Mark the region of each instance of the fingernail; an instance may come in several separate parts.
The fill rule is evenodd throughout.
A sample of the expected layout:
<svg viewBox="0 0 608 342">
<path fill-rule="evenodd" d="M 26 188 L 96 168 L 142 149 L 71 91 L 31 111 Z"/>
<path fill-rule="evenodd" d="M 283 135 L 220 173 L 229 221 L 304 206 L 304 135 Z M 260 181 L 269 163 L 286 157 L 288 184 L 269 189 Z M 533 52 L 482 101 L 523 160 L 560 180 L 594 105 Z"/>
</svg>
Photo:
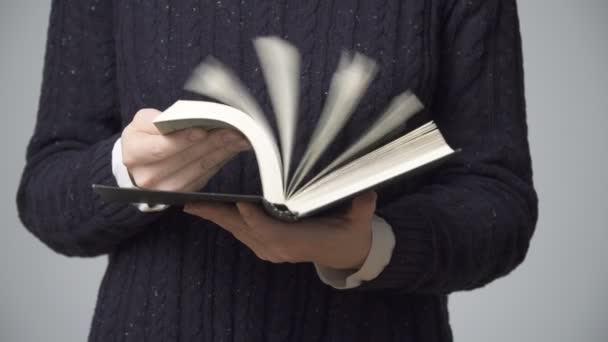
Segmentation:
<svg viewBox="0 0 608 342">
<path fill-rule="evenodd" d="M 189 135 L 188 138 L 190 141 L 196 141 L 202 139 L 206 135 L 205 131 L 198 129 L 192 129 L 192 130 Z"/>
<path fill-rule="evenodd" d="M 229 144 L 237 141 L 241 139 L 237 134 L 233 133 L 226 133 L 223 135 L 223 139 L 224 143 L 229 143 Z"/>
<path fill-rule="evenodd" d="M 234 145 L 238 150 L 245 150 L 251 148 L 251 146 L 247 140 L 242 140 L 240 141 Z"/>
</svg>

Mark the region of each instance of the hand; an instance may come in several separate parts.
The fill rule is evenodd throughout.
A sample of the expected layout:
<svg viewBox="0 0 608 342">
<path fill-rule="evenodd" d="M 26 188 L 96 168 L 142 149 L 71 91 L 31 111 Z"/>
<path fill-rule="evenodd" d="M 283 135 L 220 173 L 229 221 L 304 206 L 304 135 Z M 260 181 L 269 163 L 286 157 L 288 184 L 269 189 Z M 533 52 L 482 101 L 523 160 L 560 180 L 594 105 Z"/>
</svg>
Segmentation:
<svg viewBox="0 0 608 342">
<path fill-rule="evenodd" d="M 124 129 L 121 137 L 123 161 L 136 185 L 145 188 L 172 191 L 194 191 L 202 188 L 215 173 L 228 161 L 241 151 L 250 149 L 250 145 L 244 137 L 235 130 L 220 129 L 209 132 L 197 128 L 187 129 L 166 135 L 162 135 L 154 126 L 153 121 L 161 112 L 153 109 L 142 109 L 135 116 L 132 122 Z"/>
<path fill-rule="evenodd" d="M 367 192 L 353 199 L 350 209 L 346 213 L 332 216 L 306 219 L 295 223 L 286 223 L 272 218 L 257 206 L 249 203 L 239 203 L 235 206 L 215 203 L 193 203 L 185 205 L 184 212 L 212 221 L 228 231 L 248 247 L 261 259 L 275 263 L 284 263 L 313 262 L 320 265 L 337 269 L 360 269 L 370 252 L 372 236 L 371 224 L 375 209 L 377 196 L 375 192 Z"/>
</svg>

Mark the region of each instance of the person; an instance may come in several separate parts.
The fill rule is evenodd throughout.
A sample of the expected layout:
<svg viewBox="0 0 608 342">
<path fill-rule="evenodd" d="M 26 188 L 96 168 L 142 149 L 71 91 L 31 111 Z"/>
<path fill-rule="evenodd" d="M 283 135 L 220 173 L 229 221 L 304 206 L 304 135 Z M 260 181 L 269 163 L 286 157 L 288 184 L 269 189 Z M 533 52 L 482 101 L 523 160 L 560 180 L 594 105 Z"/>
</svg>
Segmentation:
<svg viewBox="0 0 608 342">
<path fill-rule="evenodd" d="M 203 341 L 452 341 L 447 304 L 449 293 L 478 288 L 509 273 L 524 260 L 538 216 L 527 135 L 521 45 L 517 10 L 515 0 L 300 1 L 284 0 L 262 1 L 236 0 L 143 2 L 83 0 L 53 1 L 39 110 L 16 200 L 23 225 L 52 250 L 70 256 L 110 256 L 100 288 L 89 337 L 89 341 L 142 340 Z M 378 62 L 380 71 L 349 123 L 328 153 L 329 159 L 347 146 L 376 118 L 394 95 L 411 88 L 427 107 L 411 124 L 434 120 L 450 145 L 462 150 L 436 168 L 357 196 L 347 209 L 286 225 L 267 216 L 257 206 L 201 203 L 167 208 L 105 202 L 90 189 L 92 184 L 136 186 L 167 190 L 200 190 L 223 193 L 260 193 L 260 183 L 255 157 L 244 138 L 232 130 L 206 131 L 191 129 L 164 136 L 153 127 L 152 119 L 178 99 L 197 96 L 181 90 L 193 67 L 210 54 L 232 68 L 260 101 L 265 113 L 272 113 L 251 40 L 264 35 L 279 35 L 298 47 L 302 55 L 301 94 L 295 155 L 300 154 L 317 120 L 332 73 L 342 50 L 357 50 Z"/>
</svg>

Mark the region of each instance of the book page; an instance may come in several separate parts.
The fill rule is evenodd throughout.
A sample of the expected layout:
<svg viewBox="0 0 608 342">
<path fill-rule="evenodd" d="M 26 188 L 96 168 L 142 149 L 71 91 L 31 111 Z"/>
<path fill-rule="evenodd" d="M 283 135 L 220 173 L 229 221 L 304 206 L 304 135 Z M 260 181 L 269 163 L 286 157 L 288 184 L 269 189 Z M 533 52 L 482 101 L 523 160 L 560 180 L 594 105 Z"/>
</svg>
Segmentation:
<svg viewBox="0 0 608 342">
<path fill-rule="evenodd" d="M 383 155 L 401 146 L 408 146 L 414 144 L 413 142 L 419 138 L 437 129 L 436 125 L 432 120 L 405 135 L 382 146 L 356 159 L 351 161 L 334 171 L 323 177 L 319 177 L 314 181 L 310 181 L 295 192 L 294 197 L 304 192 L 313 187 L 319 186 L 336 175 L 347 172 L 363 162 L 370 162 L 379 156 Z"/>
<path fill-rule="evenodd" d="M 384 113 L 362 137 L 325 168 L 302 187 L 303 188 L 312 183 L 339 167 L 357 157 L 367 149 L 374 145 L 399 127 L 404 125 L 407 121 L 411 117 L 422 109 L 423 105 L 415 95 L 408 90 L 393 99 Z"/>
<path fill-rule="evenodd" d="M 267 136 L 274 139 L 274 135 L 268 122 L 258 104 L 246 87 L 231 70 L 213 57 L 209 57 L 195 69 L 185 84 L 184 89 L 216 99 L 228 105 L 236 108 L 249 115 L 256 121 Z"/>
<path fill-rule="evenodd" d="M 308 186 L 287 200 L 287 206 L 301 215 L 305 215 L 329 204 L 408 172 L 446 156 L 454 152 L 445 141 L 436 126 L 427 124 L 420 130 L 415 131 L 414 138 L 406 135 L 368 154 L 345 165 Z"/>
<path fill-rule="evenodd" d="M 254 44 L 263 72 L 277 122 L 283 165 L 283 183 L 288 185 L 288 177 L 290 170 L 295 134 L 295 129 L 299 100 L 300 55 L 296 48 L 278 37 L 263 37 L 254 40 Z"/>
<path fill-rule="evenodd" d="M 332 79 L 327 99 L 322 113 L 305 152 L 288 187 L 288 196 L 294 192 L 306 176 L 346 122 L 359 102 L 376 73 L 377 67 L 374 61 L 357 52 L 353 57 L 347 53 L 343 53 L 336 71 Z"/>
</svg>

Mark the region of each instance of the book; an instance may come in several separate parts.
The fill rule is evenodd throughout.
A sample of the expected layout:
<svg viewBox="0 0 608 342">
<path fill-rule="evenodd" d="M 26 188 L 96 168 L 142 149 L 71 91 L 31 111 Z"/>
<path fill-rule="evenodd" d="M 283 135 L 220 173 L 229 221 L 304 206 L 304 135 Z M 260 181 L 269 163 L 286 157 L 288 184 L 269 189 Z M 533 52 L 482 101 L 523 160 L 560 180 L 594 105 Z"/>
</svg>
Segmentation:
<svg viewBox="0 0 608 342">
<path fill-rule="evenodd" d="M 255 38 L 253 42 L 261 67 L 276 120 L 276 135 L 257 102 L 244 85 L 232 71 L 213 57 L 209 57 L 196 67 L 186 84 L 185 89 L 218 101 L 178 100 L 155 119 L 154 124 L 163 135 L 180 130 L 195 127 L 211 130 L 221 128 L 231 128 L 241 132 L 248 140 L 257 159 L 263 194 L 259 195 L 223 194 L 199 192 L 177 192 L 93 185 L 94 189 L 104 200 L 140 203 L 178 205 L 196 201 L 214 201 L 229 202 L 244 201 L 262 203 L 268 213 L 282 220 L 293 221 L 309 216 L 346 200 L 365 190 L 372 189 L 403 175 L 422 170 L 451 155 L 455 152 L 447 143 L 435 123 L 431 121 L 407 133 L 387 141 L 404 126 L 407 120 L 423 108 L 422 103 L 409 89 L 394 97 L 376 121 L 354 143 L 316 173 L 311 174 L 324 152 L 345 125 L 377 73 L 377 67 L 374 61 L 360 53 L 343 52 L 329 86 L 327 97 L 318 122 L 299 161 L 292 161 L 295 138 L 299 96 L 300 56 L 297 49 L 288 42 L 275 36 Z"/>
</svg>

